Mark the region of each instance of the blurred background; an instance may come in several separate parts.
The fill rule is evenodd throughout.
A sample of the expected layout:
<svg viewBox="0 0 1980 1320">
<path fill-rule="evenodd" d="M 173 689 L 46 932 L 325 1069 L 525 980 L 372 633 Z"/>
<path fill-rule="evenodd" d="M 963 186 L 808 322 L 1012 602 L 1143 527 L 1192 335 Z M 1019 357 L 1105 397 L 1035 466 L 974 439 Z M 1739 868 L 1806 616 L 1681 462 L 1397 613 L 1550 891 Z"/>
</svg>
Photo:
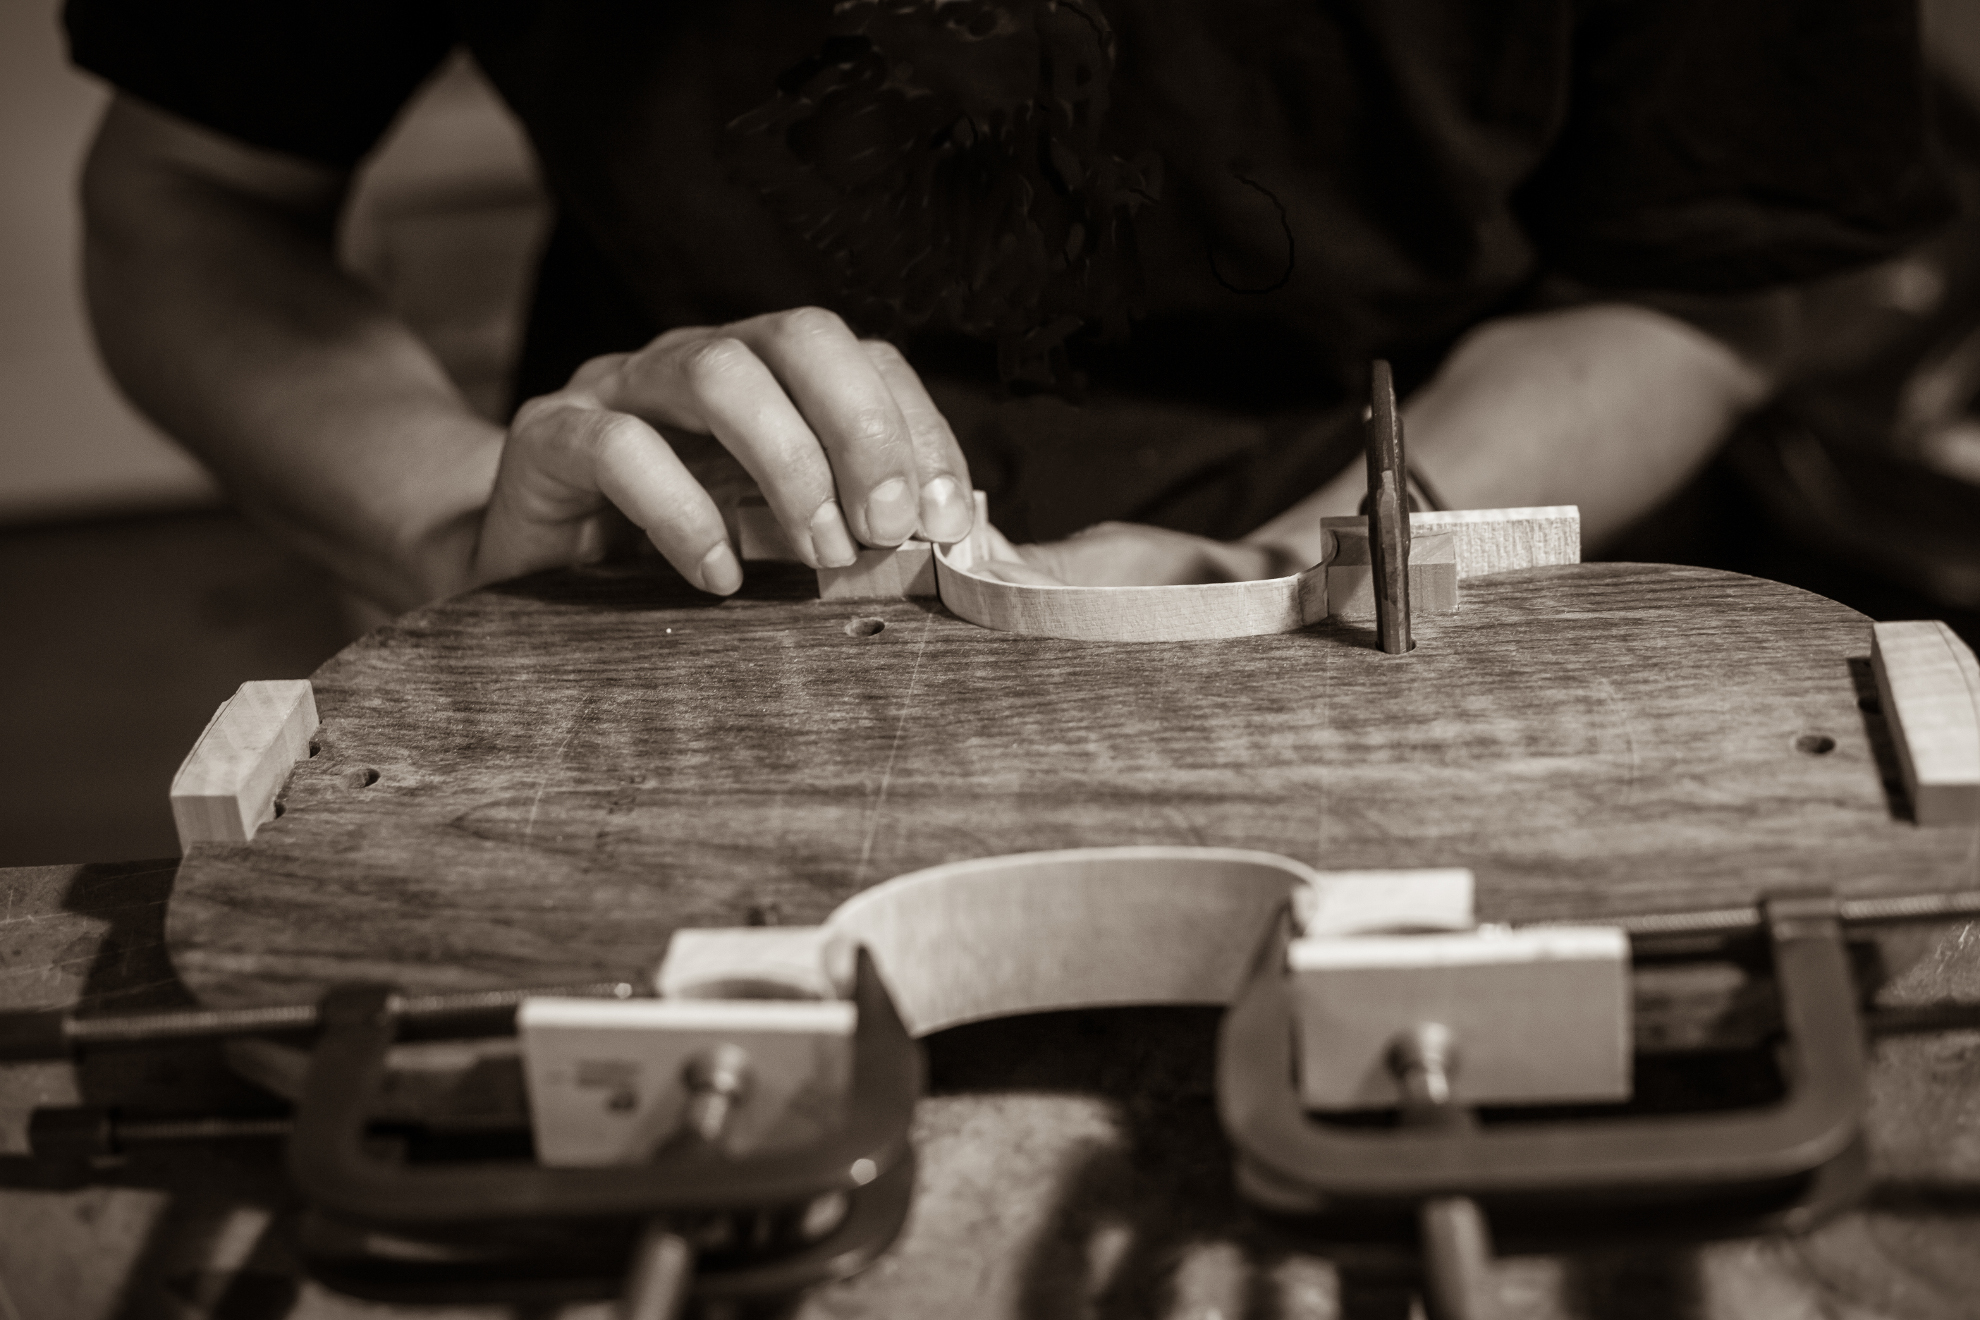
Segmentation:
<svg viewBox="0 0 1980 1320">
<path fill-rule="evenodd" d="M 368 625 L 320 574 L 280 549 L 233 512 L 202 469 L 123 403 L 94 356 L 79 297 L 76 170 L 108 92 L 68 67 L 53 0 L 0 0 L 0 471 L 0 866 L 166 857 L 178 851 L 166 795 L 171 775 L 216 706 L 244 679 L 304 677 Z M 1697 482 L 1612 552 L 1614 558 L 1699 563 L 1788 581 L 1843 601 L 1876 618 L 1942 617 L 1980 646 L 1980 5 L 1971 0 L 1925 0 L 1935 117 L 1964 205 L 1964 218 L 1913 254 L 1825 289 L 1813 315 L 1814 353 L 1781 402 L 1753 420 Z M 367 167 L 341 239 L 346 261 L 376 284 L 423 334 L 478 408 L 497 416 L 548 211 L 519 131 L 466 60 L 455 60 L 433 79 Z"/>
</svg>

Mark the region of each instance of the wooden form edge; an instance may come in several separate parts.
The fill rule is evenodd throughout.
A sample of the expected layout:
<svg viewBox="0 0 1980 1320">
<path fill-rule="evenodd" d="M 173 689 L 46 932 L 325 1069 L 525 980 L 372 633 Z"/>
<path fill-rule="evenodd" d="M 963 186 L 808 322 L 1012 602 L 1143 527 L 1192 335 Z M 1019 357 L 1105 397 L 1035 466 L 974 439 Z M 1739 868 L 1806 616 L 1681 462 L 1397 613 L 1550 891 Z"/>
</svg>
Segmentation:
<svg viewBox="0 0 1980 1320">
<path fill-rule="evenodd" d="M 248 681 L 218 707 L 175 774 L 169 795 L 182 852 L 200 843 L 245 843 L 252 839 L 260 826 L 273 818 L 275 800 L 295 763 L 309 756 L 309 742 L 320 722 L 309 680 Z"/>
<path fill-rule="evenodd" d="M 1902 621 L 1872 624 L 1872 665 L 1881 704 L 1894 742 L 1904 786 L 1919 826 L 1980 825 L 1980 665 L 1971 649 L 1942 621 Z"/>
</svg>

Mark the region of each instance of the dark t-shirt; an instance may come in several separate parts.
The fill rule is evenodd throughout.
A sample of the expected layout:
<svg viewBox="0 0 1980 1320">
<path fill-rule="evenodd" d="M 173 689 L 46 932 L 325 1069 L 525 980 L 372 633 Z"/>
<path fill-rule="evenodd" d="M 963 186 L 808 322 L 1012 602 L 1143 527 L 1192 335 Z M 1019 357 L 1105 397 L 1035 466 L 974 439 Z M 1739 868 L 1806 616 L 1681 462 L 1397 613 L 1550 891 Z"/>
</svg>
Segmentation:
<svg viewBox="0 0 1980 1320">
<path fill-rule="evenodd" d="M 517 397 L 556 387 L 585 356 L 633 347 L 661 330 L 816 302 L 903 343 L 957 429 L 1001 525 L 1018 537 L 1056 535 L 1107 516 L 1234 537 L 1319 485 L 1354 452 L 1356 397 L 1370 356 L 1392 357 L 1405 384 L 1422 379 L 1465 328 L 1524 302 L 1548 274 L 1613 293 L 1745 293 L 1887 257 L 1945 216 L 1946 201 L 1926 153 L 1913 6 L 1864 0 L 1028 0 L 834 5 L 823 0 L 738 0 L 692 5 L 622 0 L 68 0 L 73 58 L 135 96 L 253 144 L 346 167 L 370 149 L 420 82 L 455 44 L 466 44 L 530 133 L 561 214 L 540 281 Z"/>
</svg>

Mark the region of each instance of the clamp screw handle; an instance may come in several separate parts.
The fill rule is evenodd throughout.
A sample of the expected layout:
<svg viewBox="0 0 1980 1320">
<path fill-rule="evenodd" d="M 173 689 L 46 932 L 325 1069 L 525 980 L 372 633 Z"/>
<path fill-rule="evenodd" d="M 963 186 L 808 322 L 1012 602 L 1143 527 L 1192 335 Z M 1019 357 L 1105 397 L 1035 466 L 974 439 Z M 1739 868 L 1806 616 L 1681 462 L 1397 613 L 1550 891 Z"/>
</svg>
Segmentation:
<svg viewBox="0 0 1980 1320">
<path fill-rule="evenodd" d="M 1490 1320 L 1494 1310 L 1490 1280 L 1492 1251 L 1488 1223 L 1476 1202 L 1466 1197 L 1435 1197 L 1418 1206 L 1419 1235 L 1424 1264 L 1423 1305 L 1429 1320 Z M 1471 1113 L 1455 1102 L 1450 1081 L 1457 1068 L 1457 1043 L 1454 1033 L 1442 1023 L 1422 1022 L 1395 1037 L 1387 1058 L 1402 1093 L 1402 1122 L 1415 1126 L 1461 1129 L 1473 1124 Z"/>
<path fill-rule="evenodd" d="M 1390 1048 L 1388 1063 L 1401 1088 L 1405 1109 L 1434 1112 L 1452 1104 L 1451 1077 L 1457 1068 L 1457 1047 L 1454 1033 L 1441 1023 L 1427 1022 L 1418 1024 L 1397 1036 Z"/>
<path fill-rule="evenodd" d="M 685 1123 L 705 1144 L 714 1145 L 719 1141 L 733 1111 L 747 1099 L 751 1080 L 751 1067 L 748 1053 L 736 1044 L 725 1042 L 695 1056 L 684 1066 L 682 1076 L 689 1095 Z"/>
</svg>

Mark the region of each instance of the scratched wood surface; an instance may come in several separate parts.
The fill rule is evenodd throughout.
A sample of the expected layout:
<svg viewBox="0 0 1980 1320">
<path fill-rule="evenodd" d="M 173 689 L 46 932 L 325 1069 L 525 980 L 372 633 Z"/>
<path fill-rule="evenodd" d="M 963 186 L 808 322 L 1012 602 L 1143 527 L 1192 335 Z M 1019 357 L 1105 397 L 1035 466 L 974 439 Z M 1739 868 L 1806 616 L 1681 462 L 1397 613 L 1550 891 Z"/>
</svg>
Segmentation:
<svg viewBox="0 0 1980 1320">
<path fill-rule="evenodd" d="M 619 568 L 543 577 L 459 597 L 372 634 L 318 670 L 319 752 L 293 774 L 281 814 L 245 846 L 200 845 L 185 858 L 167 926 L 174 961 L 196 994 L 214 1003 L 294 998 L 336 978 L 383 975 L 420 988 L 632 975 L 655 964 L 674 925 L 737 925 L 755 913 L 812 923 L 863 886 L 941 861 L 1035 849 L 1137 843 L 1224 845 L 1277 851 L 1319 867 L 1468 865 L 1477 871 L 1485 917 L 1578 916 L 1748 899 L 1767 887 L 1831 882 L 1853 892 L 1951 887 L 1980 877 L 1976 830 L 1921 830 L 1908 819 L 1868 674 L 1869 623 L 1845 607 L 1782 585 L 1700 569 L 1580 564 L 1473 580 L 1458 616 L 1422 620 L 1415 654 L 1383 657 L 1367 628 L 1325 623 L 1292 634 L 1176 644 L 1095 644 L 995 633 L 957 621 L 932 602 L 817 602 L 809 572 L 758 567 L 739 598 L 718 605 L 668 578 Z"/>
<path fill-rule="evenodd" d="M 674 924 L 729 923 L 772 907 L 784 922 L 814 920 L 855 889 L 942 859 L 1074 844 L 1169 842 L 1272 848 L 1320 866 L 1467 864 L 1478 869 L 1485 916 L 1578 915 L 1746 896 L 1761 885 L 1833 881 L 1855 890 L 1945 886 L 1975 879 L 1974 834 L 1918 830 L 1882 781 L 1897 774 L 1874 702 L 1866 619 L 1790 588 L 1693 570 L 1585 566 L 1468 584 L 1463 614 L 1423 624 L 1418 655 L 1385 660 L 1348 628 L 1185 645 L 1088 645 L 985 633 L 914 602 L 818 604 L 808 577 L 757 574 L 741 600 L 717 607 L 656 579 L 610 571 L 563 575 L 462 598 L 365 640 L 318 673 L 322 749 L 291 780 L 283 814 L 245 847 L 196 849 L 174 881 L 163 936 L 191 989 L 209 1001 L 289 999 L 332 977 L 381 973 L 424 986 L 549 980 L 650 966 Z M 810 1299 L 804 1316 L 1263 1317 L 1357 1320 L 1400 1316 L 1397 1284 L 1335 1265 L 1237 1204 L 1211 1092 L 1212 1009 L 1150 1009 L 1050 1015 L 967 1026 L 930 1038 L 933 1092 L 915 1118 L 921 1173 L 905 1237 L 871 1272 Z M 1507 1260 L 1496 1271 L 1504 1312 L 1543 1320 L 1830 1315 L 1858 1320 L 1969 1316 L 1980 1289 L 1980 1039 L 1972 1033 L 1880 1046 L 1869 1126 L 1879 1178 L 1869 1206 L 1808 1238 Z M 1893 1001 L 1980 994 L 1973 926 L 1895 942 Z M 210 1225 L 244 1212 L 193 1176 L 171 1201 L 142 1259 L 216 1280 Z M 308 1320 L 396 1314 L 298 1284 L 277 1215 L 246 1258 L 276 1302 L 255 1313 Z M 514 1316 L 497 1307 L 403 1311 L 432 1320 Z M 564 1320 L 603 1320 L 603 1305 L 559 1311 Z M 64 959 L 107 965 L 63 941 Z"/>
</svg>

